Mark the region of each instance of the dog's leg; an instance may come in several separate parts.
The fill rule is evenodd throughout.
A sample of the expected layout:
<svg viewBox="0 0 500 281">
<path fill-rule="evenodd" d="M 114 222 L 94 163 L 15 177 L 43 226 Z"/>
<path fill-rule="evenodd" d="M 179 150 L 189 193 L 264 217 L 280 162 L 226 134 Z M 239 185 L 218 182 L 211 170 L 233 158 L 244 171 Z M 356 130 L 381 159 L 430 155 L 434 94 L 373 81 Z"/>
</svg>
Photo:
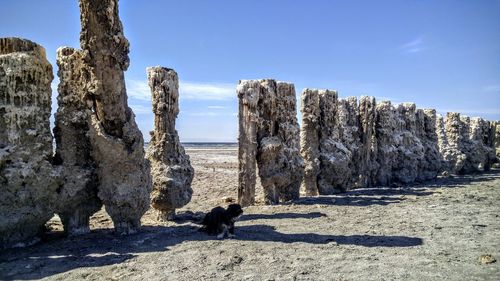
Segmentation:
<svg viewBox="0 0 500 281">
<path fill-rule="evenodd" d="M 233 222 L 230 226 L 228 232 L 229 230 L 228 238 L 233 238 L 235 237 L 234 230 L 234 224 Z"/>
<path fill-rule="evenodd" d="M 222 227 L 222 232 L 217 235 L 217 239 L 222 239 L 227 235 L 228 229 L 227 225 L 223 224 Z"/>
</svg>

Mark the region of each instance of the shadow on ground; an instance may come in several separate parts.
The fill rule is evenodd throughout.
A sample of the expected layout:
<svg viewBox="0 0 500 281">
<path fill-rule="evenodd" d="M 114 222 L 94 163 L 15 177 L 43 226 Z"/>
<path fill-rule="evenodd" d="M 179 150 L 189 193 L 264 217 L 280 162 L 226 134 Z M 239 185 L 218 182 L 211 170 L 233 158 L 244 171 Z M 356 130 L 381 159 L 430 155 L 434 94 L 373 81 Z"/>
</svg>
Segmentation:
<svg viewBox="0 0 500 281">
<path fill-rule="evenodd" d="M 110 229 L 93 230 L 90 234 L 74 237 L 61 238 L 61 233 L 51 233 L 45 238 L 44 243 L 22 249 L 11 249 L 0 252 L 0 280 L 22 279 L 38 279 L 69 271 L 77 268 L 96 267 L 123 263 L 138 256 L 139 253 L 146 253 L 168 251 L 170 247 L 186 242 L 195 241 L 204 241 L 208 243 L 226 243 L 200 232 L 199 227 L 190 222 L 197 222 L 203 217 L 203 213 L 188 213 L 179 215 L 177 223 L 170 226 L 144 226 L 142 232 L 128 236 L 115 236 Z M 433 194 L 435 188 L 459 188 L 467 185 L 494 180 L 500 176 L 500 170 L 493 170 L 484 174 L 436 179 L 423 185 L 415 185 L 408 187 L 384 188 L 368 188 L 355 190 L 342 194 L 309 198 L 302 198 L 289 204 L 324 204 L 354 206 L 383 205 L 398 203 L 405 200 L 404 196 L 427 196 Z M 236 240 L 271 243 L 282 243 L 287 244 L 294 243 L 352 245 L 362 247 L 415 247 L 423 244 L 423 240 L 417 237 L 399 236 L 355 235 L 337 235 L 310 233 L 281 233 L 271 226 L 262 224 L 237 226 L 237 236 Z M 313 212 L 308 214 L 292 213 L 258 214 L 246 214 L 241 219 L 247 221 L 273 219 L 315 219 L 324 216 L 321 212 Z"/>
<path fill-rule="evenodd" d="M 320 204 L 325 205 L 350 206 L 356 206 L 363 207 L 373 205 L 386 205 L 403 202 L 406 196 L 428 196 L 435 193 L 435 189 L 442 188 L 461 188 L 473 184 L 477 184 L 495 180 L 500 177 L 500 169 L 492 169 L 490 171 L 478 174 L 465 175 L 445 177 L 441 177 L 424 183 L 416 183 L 403 186 L 383 187 L 363 188 L 350 190 L 345 193 L 341 193 L 333 195 L 328 195 L 313 197 L 304 197 L 292 202 L 285 203 L 287 204 L 310 205 Z"/>
<path fill-rule="evenodd" d="M 199 231 L 199 227 L 192 224 L 173 226 L 144 226 L 142 232 L 128 236 L 115 236 L 111 230 L 94 230 L 89 234 L 76 237 L 61 238 L 61 233 L 53 233 L 45 238 L 45 243 L 20 250 L 16 249 L 7 250 L 0 254 L 0 279 L 4 280 L 19 279 L 38 279 L 69 271 L 76 268 L 97 267 L 122 263 L 135 257 L 140 253 L 168 251 L 168 248 L 178 244 L 190 241 L 205 241 L 209 243 L 225 243 L 225 241 L 220 241 Z M 330 235 L 311 233 L 301 233 L 293 234 L 277 232 L 274 227 L 267 225 L 247 225 L 237 227 L 235 240 L 257 242 L 326 244 L 351 245 L 366 247 L 409 247 L 422 245 L 422 239 L 413 237 L 399 236 L 345 235 Z M 285 214 L 277 214 L 277 218 L 298 218 L 303 217 L 296 214 Z M 312 213 L 311 217 L 319 217 L 321 213 Z M 269 217 L 256 215 L 255 219 Z M 247 220 L 252 219 L 249 214 Z"/>
</svg>

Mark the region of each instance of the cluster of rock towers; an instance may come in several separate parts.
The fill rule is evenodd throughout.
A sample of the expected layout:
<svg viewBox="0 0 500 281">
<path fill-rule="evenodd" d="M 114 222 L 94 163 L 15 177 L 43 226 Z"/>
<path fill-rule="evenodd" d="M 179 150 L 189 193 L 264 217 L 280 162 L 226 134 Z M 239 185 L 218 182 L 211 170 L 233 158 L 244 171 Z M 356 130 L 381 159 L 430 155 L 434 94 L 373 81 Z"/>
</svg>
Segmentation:
<svg viewBox="0 0 500 281">
<path fill-rule="evenodd" d="M 81 50 L 67 47 L 57 49 L 57 59 L 59 82 L 54 132 L 55 148 L 50 130 L 52 66 L 46 59 L 44 48 L 28 40 L 15 38 L 0 38 L 0 188 L 0 248 L 26 245 L 36 241 L 46 222 L 56 213 L 60 216 L 65 232 L 71 235 L 89 232 L 89 217 L 104 206 L 113 221 L 116 232 L 120 234 L 134 233 L 140 226 L 140 219 L 152 204 L 164 218 L 171 218 L 176 208 L 181 207 L 191 200 L 193 171 L 175 130 L 175 121 L 178 111 L 178 80 L 175 72 L 162 68 L 148 68 L 149 82 L 152 90 L 155 119 L 155 131 L 151 132 L 152 142 L 145 158 L 143 136 L 135 122 L 132 110 L 128 107 L 124 76 L 124 72 L 129 66 L 129 44 L 123 33 L 122 25 L 118 15 L 118 0 L 80 0 L 81 22 L 82 29 L 80 36 Z"/>
<path fill-rule="evenodd" d="M 171 220 L 176 210 L 191 201 L 194 171 L 175 131 L 175 121 L 179 112 L 179 84 L 175 70 L 161 67 L 148 67 L 147 72 L 152 95 L 155 128 L 151 135 L 151 144 L 145 154 L 143 137 L 135 122 L 135 117 L 127 102 L 124 74 L 129 65 L 129 48 L 118 13 L 118 0 L 80 0 L 81 22 L 80 49 L 62 47 L 57 50 L 59 85 L 58 107 L 55 117 L 54 138 L 50 130 L 52 66 L 47 61 L 44 48 L 30 40 L 0 37 L 0 248 L 25 245 L 34 242 L 48 220 L 56 213 L 60 216 L 66 232 L 71 235 L 89 232 L 89 217 L 104 206 L 113 221 L 116 232 L 122 234 L 134 233 L 140 226 L 140 219 L 150 206 L 154 207 L 160 220 Z M 305 195 L 331 194 L 359 187 L 385 186 L 430 180 L 441 174 L 460 174 L 486 171 L 500 156 L 500 123 L 448 113 L 445 118 L 439 117 L 433 109 L 417 109 L 414 103 L 405 103 L 395 106 L 386 101 L 377 103 L 373 97 L 339 99 L 336 91 L 305 89 L 302 94 L 302 130 L 297 121 L 296 96 L 293 84 L 266 79 L 240 81 L 237 90 L 239 101 L 239 203 L 245 206 L 255 203 L 255 187 L 258 175 L 264 190 L 265 204 L 274 204 L 299 198 L 302 189 Z"/>
<path fill-rule="evenodd" d="M 295 96 L 273 85 L 286 85 L 286 89 L 294 89 L 292 84 L 270 80 L 241 81 L 237 89 L 239 100 L 239 201 L 243 206 L 254 203 L 256 176 L 256 162 L 264 191 L 265 204 L 274 204 L 280 200 L 289 200 L 299 197 L 297 183 L 301 181 L 303 193 L 308 196 L 333 194 L 359 187 L 387 186 L 420 182 L 436 178 L 440 174 L 462 174 L 487 171 L 500 155 L 500 123 L 462 116 L 458 113 L 448 113 L 446 118 L 438 117 L 434 109 L 417 109 L 414 103 L 403 103 L 395 106 L 388 101 L 376 102 L 374 97 L 362 96 L 359 100 L 355 97 L 340 99 L 336 91 L 328 90 L 305 89 L 301 96 L 302 127 L 300 131 L 300 150 L 303 162 L 297 154 L 299 134 L 299 127 L 295 120 Z M 279 107 L 284 110 L 276 112 Z M 277 193 L 277 197 L 269 196 Z"/>
</svg>

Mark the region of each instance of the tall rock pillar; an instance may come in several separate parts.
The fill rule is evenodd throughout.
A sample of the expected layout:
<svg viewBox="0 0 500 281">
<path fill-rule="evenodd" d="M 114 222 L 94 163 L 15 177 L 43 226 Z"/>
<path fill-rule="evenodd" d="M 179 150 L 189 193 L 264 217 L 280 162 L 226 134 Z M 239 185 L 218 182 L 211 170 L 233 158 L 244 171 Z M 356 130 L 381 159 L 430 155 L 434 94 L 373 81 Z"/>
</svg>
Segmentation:
<svg viewBox="0 0 500 281">
<path fill-rule="evenodd" d="M 93 114 L 91 118 L 90 134 L 92 145 L 92 155 L 97 165 L 97 170 L 99 185 L 99 197 L 103 202 L 114 223 L 115 229 L 118 233 L 125 234 L 135 232 L 140 225 L 140 219 L 149 207 L 150 199 L 151 183 L 149 162 L 144 157 L 144 144 L 143 137 L 135 122 L 134 114 L 127 104 L 127 97 L 124 78 L 124 71 L 128 68 L 129 62 L 128 54 L 129 44 L 123 33 L 122 25 L 118 15 L 118 0 L 80 0 L 81 22 L 82 30 L 80 36 L 81 47 L 84 53 L 83 61 L 89 68 L 91 76 L 88 82 L 89 94 L 87 98 L 92 106 Z"/>
<path fill-rule="evenodd" d="M 52 67 L 47 60 L 44 48 L 37 44 L 28 40 L 13 38 L 0 38 L 0 216 L 0 248 L 5 247 L 26 245 L 36 241 L 36 235 L 43 230 L 44 223 L 52 217 L 55 209 L 56 193 L 59 186 L 58 171 L 53 168 L 51 163 L 53 151 L 49 120 L 51 112 L 51 82 L 53 78 Z"/>
<path fill-rule="evenodd" d="M 177 73 L 171 69 L 160 67 L 151 67 L 147 69 L 149 85 L 152 92 L 152 96 L 153 112 L 155 116 L 154 123 L 154 131 L 151 132 L 151 139 L 147 153 L 147 158 L 151 163 L 151 171 L 153 183 L 153 190 L 151 196 L 151 205 L 158 211 L 160 220 L 171 220 L 175 214 L 175 209 L 186 205 L 191 199 L 193 191 L 191 185 L 194 174 L 194 170 L 190 163 L 189 158 L 181 144 L 175 127 L 175 123 L 179 110 L 179 86 Z"/>
<path fill-rule="evenodd" d="M 82 52 L 68 47 L 64 47 L 57 50 L 58 75 L 60 82 L 58 88 L 58 109 L 55 115 L 55 124 L 54 133 L 56 144 L 55 164 L 62 166 L 62 178 L 64 182 L 58 192 L 57 211 L 63 223 L 65 232 L 72 235 L 90 232 L 89 221 L 90 216 L 101 208 L 102 203 L 98 196 L 98 187 L 96 166 L 91 155 L 92 143 L 89 135 L 91 110 L 85 101 L 87 93 L 87 86 L 85 77 L 89 75 L 88 70 L 83 63 Z"/>
</svg>

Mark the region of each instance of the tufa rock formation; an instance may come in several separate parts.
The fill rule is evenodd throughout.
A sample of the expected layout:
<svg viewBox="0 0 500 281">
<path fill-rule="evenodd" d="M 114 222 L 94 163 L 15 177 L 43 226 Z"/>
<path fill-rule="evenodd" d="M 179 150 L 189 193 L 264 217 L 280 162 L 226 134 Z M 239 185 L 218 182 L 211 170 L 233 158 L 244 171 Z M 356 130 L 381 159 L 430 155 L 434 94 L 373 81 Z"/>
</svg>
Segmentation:
<svg viewBox="0 0 500 281">
<path fill-rule="evenodd" d="M 240 126 L 239 159 L 240 172 L 239 185 L 239 201 L 244 207 L 253 203 L 255 194 L 255 163 L 257 164 L 259 174 L 264 191 L 264 199 L 266 204 L 273 204 L 298 198 L 303 175 L 303 161 L 300 155 L 300 139 L 299 128 L 296 117 L 296 102 L 294 85 L 269 79 L 259 80 L 260 81 L 244 80 L 240 81 L 237 90 L 240 102 L 239 122 Z"/>
<path fill-rule="evenodd" d="M 178 90 L 179 86 L 177 73 L 171 69 L 160 67 L 151 67 L 147 69 L 149 85 L 152 92 L 152 97 L 153 111 L 155 115 L 155 127 L 151 134 L 151 139 L 147 153 L 147 158 L 151 163 L 151 171 L 153 182 L 153 190 L 151 196 L 151 204 L 159 213 L 160 220 L 167 220 L 172 219 L 175 214 L 175 209 L 186 205 L 191 199 L 192 193 L 191 184 L 194 175 L 194 171 L 186 154 L 180 142 L 175 126 L 175 121 L 179 112 L 179 94 Z"/>
<path fill-rule="evenodd" d="M 301 140 L 300 146 L 301 148 L 301 154 L 304 160 L 305 165 L 304 170 L 303 189 L 306 196 L 313 196 L 318 195 L 317 182 L 317 178 L 320 172 L 320 162 L 319 158 L 320 154 L 319 147 L 319 131 L 320 127 L 319 124 L 321 116 L 320 115 L 320 94 L 318 90 L 310 89 L 305 89 L 301 95 L 301 109 L 302 117 Z"/>
<path fill-rule="evenodd" d="M 358 175 L 357 187 L 368 187 L 373 186 L 376 173 L 378 168 L 378 164 L 376 160 L 378 147 L 377 143 L 375 122 L 377 117 L 376 105 L 376 101 L 374 97 L 366 96 L 362 96 L 359 101 L 359 136 L 360 140 L 359 143 L 360 147 L 358 148 L 359 152 L 356 163 L 356 167 Z"/>
<path fill-rule="evenodd" d="M 46 59 L 44 48 L 31 41 L 17 38 L 0 38 L 0 199 L 0 247 L 22 246 L 35 242 L 37 234 L 43 230 L 45 222 L 53 216 L 56 191 L 59 187 L 59 171 L 52 168 L 52 136 L 50 130 L 49 120 L 51 112 L 51 89 L 50 85 L 53 78 L 52 67 Z"/>
<path fill-rule="evenodd" d="M 237 89 L 237 93 L 239 101 L 239 136 L 238 140 L 239 144 L 238 157 L 239 162 L 238 187 L 238 202 L 243 206 L 248 206 L 254 204 L 255 200 L 256 168 L 257 142 L 257 134 L 259 118 L 258 108 L 257 107 L 260 95 L 260 81 L 240 81 Z"/>
<path fill-rule="evenodd" d="M 118 15 L 118 0 L 80 0 L 81 21 L 82 29 L 80 37 L 81 47 L 83 51 L 83 61 L 89 72 L 87 84 L 88 89 L 87 102 L 91 104 L 93 113 L 90 122 L 90 136 L 92 147 L 92 156 L 97 166 L 99 197 L 105 205 L 106 210 L 113 220 L 116 232 L 124 234 L 135 232 L 140 225 L 140 219 L 149 207 L 151 184 L 149 161 L 145 160 L 144 156 L 143 137 L 135 122 L 133 112 L 128 106 L 123 72 L 127 69 L 129 64 L 128 51 L 129 44 L 124 36 L 121 22 Z"/>
<path fill-rule="evenodd" d="M 392 176 L 391 182 L 406 184 L 413 182 L 417 179 L 419 172 L 417 167 L 422 166 L 420 162 L 424 159 L 424 148 L 416 134 L 416 107 L 414 103 L 404 103 L 397 106 L 396 111 L 396 125 L 393 137 L 396 147 L 396 158 L 391 167 L 392 172 L 391 176 Z"/>
<path fill-rule="evenodd" d="M 392 183 L 392 168 L 395 164 L 398 154 L 398 150 L 396 144 L 395 134 L 397 131 L 398 125 L 396 117 L 396 112 L 390 101 L 382 101 L 376 104 L 377 117 L 375 123 L 377 139 L 377 158 L 378 168 L 376 173 L 375 182 L 376 185 L 386 186 Z"/>
<path fill-rule="evenodd" d="M 58 107 L 55 117 L 54 135 L 56 144 L 55 164 L 62 165 L 62 179 L 64 183 L 58 190 L 57 211 L 64 225 L 65 232 L 72 235 L 90 232 L 89 223 L 90 216 L 101 208 L 102 203 L 98 196 L 98 190 L 96 166 L 91 156 L 91 141 L 88 133 L 90 128 L 90 117 L 92 113 L 85 102 L 86 94 L 86 87 L 85 78 L 90 75 L 83 63 L 82 52 L 68 47 L 62 47 L 57 50 L 58 75 L 60 82 L 58 88 Z"/>
<path fill-rule="evenodd" d="M 424 149 L 424 158 L 419 163 L 417 181 L 427 181 L 436 178 L 441 168 L 442 162 L 442 158 L 439 152 L 437 128 L 436 126 L 437 120 L 436 111 L 433 109 L 417 109 L 417 137 L 419 138 Z"/>
</svg>

